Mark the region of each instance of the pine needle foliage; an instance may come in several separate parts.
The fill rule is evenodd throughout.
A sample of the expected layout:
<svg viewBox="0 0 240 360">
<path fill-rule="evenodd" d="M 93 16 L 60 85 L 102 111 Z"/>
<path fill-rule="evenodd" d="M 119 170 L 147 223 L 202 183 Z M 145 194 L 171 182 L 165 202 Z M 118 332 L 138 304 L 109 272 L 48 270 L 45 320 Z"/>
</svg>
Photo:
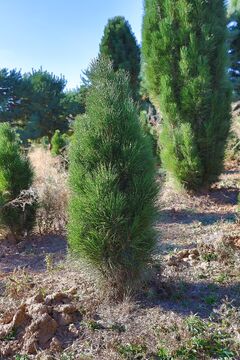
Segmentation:
<svg viewBox="0 0 240 360">
<path fill-rule="evenodd" d="M 147 85 L 151 98 L 162 114 L 164 119 L 162 136 L 160 140 L 162 148 L 162 161 L 165 168 L 171 176 L 187 189 L 195 189 L 208 186 L 216 180 L 222 171 L 225 147 L 230 125 L 230 102 L 231 92 L 227 78 L 226 49 L 226 9 L 223 0 L 145 0 L 145 11 L 143 29 L 143 53 L 146 64 L 145 72 Z"/>
<path fill-rule="evenodd" d="M 240 2 L 237 0 L 230 0 L 228 8 L 228 34 L 229 56 L 230 64 L 229 71 L 230 79 L 232 83 L 233 91 L 233 100 L 240 100 Z"/>
<path fill-rule="evenodd" d="M 32 184 L 33 178 L 33 172 L 29 161 L 21 152 L 20 145 L 14 131 L 7 122 L 0 124 L 0 207 L 1 205 L 0 214 L 0 220 L 2 224 L 8 228 L 16 238 L 20 235 L 23 235 L 25 231 L 30 231 L 34 225 L 36 206 L 26 205 L 25 207 L 19 206 L 11 206 L 11 202 L 19 196 L 22 190 L 28 190 Z"/>
<path fill-rule="evenodd" d="M 55 130 L 54 134 L 51 140 L 51 152 L 53 156 L 56 156 L 60 154 L 61 150 L 65 145 L 65 142 L 63 136 L 60 132 L 60 130 Z"/>
<path fill-rule="evenodd" d="M 96 269 L 118 294 L 122 294 L 133 287 L 150 261 L 155 245 L 155 236 L 152 226 L 155 210 L 155 199 L 157 192 L 157 186 L 155 180 L 155 166 L 150 142 L 144 135 L 140 125 L 136 108 L 130 96 L 131 91 L 126 73 L 121 70 L 115 72 L 110 62 L 101 58 L 93 62 L 90 68 L 90 77 L 92 85 L 87 98 L 86 114 L 76 120 L 75 129 L 70 148 L 70 182 L 71 194 L 69 210 L 69 242 L 71 250 L 76 253 L 89 264 Z"/>
<path fill-rule="evenodd" d="M 107 57 L 113 62 L 113 66 L 114 70 L 122 69 L 128 72 L 130 77 L 130 84 L 132 91 L 132 95 L 136 101 L 139 97 L 139 92 L 140 60 L 140 50 L 135 36 L 128 21 L 124 17 L 116 16 L 108 21 L 107 25 L 105 27 L 103 36 L 101 40 L 100 47 L 100 55 Z"/>
</svg>

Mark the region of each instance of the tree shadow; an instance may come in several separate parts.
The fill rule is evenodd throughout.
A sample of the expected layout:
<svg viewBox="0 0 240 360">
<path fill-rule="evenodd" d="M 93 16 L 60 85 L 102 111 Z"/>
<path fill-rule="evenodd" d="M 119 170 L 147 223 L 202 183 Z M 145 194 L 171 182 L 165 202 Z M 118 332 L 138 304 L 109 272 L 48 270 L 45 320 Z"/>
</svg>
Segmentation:
<svg viewBox="0 0 240 360">
<path fill-rule="evenodd" d="M 58 263 L 60 261 L 64 259 L 67 252 L 67 243 L 65 237 L 56 235 L 49 235 L 42 237 L 37 237 L 33 239 L 30 239 L 18 244 L 15 249 L 15 252 L 8 254 L 6 250 L 6 254 L 1 254 L 0 259 L 0 271 L 5 272 L 12 272 L 15 268 L 27 269 L 36 272 L 44 271 L 46 268 L 45 258 L 48 253 L 52 256 L 54 263 Z"/>
<path fill-rule="evenodd" d="M 230 170 L 225 170 L 223 174 L 229 175 L 227 174 L 232 175 L 233 173 L 233 175 L 237 174 L 235 175 L 240 174 L 240 170 L 232 169 L 228 169 Z"/>
<path fill-rule="evenodd" d="M 219 189 L 218 188 L 214 188 L 209 191 L 209 197 L 211 201 L 218 205 L 236 205 L 238 201 L 238 198 L 239 190 L 233 187 L 225 188 L 224 187 Z"/>
<path fill-rule="evenodd" d="M 214 308 L 218 308 L 226 299 L 231 302 L 234 306 L 239 307 L 240 305 L 240 282 L 226 285 L 209 282 L 191 282 L 180 281 L 173 284 L 164 284 L 167 290 L 168 291 L 164 291 L 160 288 L 155 294 L 154 299 L 149 300 L 146 296 L 140 299 L 140 306 L 144 308 L 160 307 L 165 311 L 170 311 L 186 316 L 193 314 L 197 314 L 202 318 L 208 318 L 212 313 Z"/>
<path fill-rule="evenodd" d="M 234 222 L 236 218 L 236 214 L 234 213 L 230 213 L 202 212 L 200 213 L 188 210 L 182 210 L 178 211 L 174 210 L 162 210 L 159 217 L 159 221 L 164 224 L 172 224 L 176 223 L 181 224 L 190 224 L 194 222 L 200 222 L 205 226 L 212 225 L 222 220 L 230 222 Z"/>
</svg>

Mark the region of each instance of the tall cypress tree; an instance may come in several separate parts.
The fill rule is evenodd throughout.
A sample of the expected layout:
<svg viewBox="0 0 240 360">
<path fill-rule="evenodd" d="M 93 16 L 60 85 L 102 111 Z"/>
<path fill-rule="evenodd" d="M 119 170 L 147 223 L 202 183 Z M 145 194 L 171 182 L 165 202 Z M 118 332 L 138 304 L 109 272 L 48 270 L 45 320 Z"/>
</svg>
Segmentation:
<svg viewBox="0 0 240 360">
<path fill-rule="evenodd" d="M 137 110 L 131 98 L 129 84 L 125 72 L 121 70 L 114 72 L 110 63 L 102 60 L 93 63 L 90 69 L 90 79 L 92 84 L 87 97 L 86 115 L 76 120 L 75 129 L 70 148 L 70 182 L 71 194 L 69 212 L 69 238 L 70 248 L 102 274 L 109 282 L 117 292 L 121 294 L 135 283 L 138 279 L 150 260 L 155 244 L 154 232 L 152 226 L 154 211 L 154 202 L 157 191 L 155 179 L 155 169 L 151 145 L 147 137 L 143 134 L 138 117 Z"/>
<path fill-rule="evenodd" d="M 138 98 L 139 86 L 140 62 L 140 50 L 135 36 L 128 21 L 126 21 L 124 17 L 117 16 L 109 20 L 104 30 L 104 34 L 101 40 L 100 47 L 100 55 L 110 58 L 113 63 L 114 70 L 122 69 L 128 72 L 130 76 L 130 83 L 134 98 L 136 99 Z"/>
<path fill-rule="evenodd" d="M 223 0 L 145 0 L 145 11 L 143 29 L 143 53 L 146 64 L 146 71 L 147 85 L 152 99 L 163 115 L 164 120 L 161 138 L 162 150 L 162 161 L 166 169 L 176 180 L 187 188 L 194 189 L 204 186 L 208 186 L 217 179 L 222 170 L 225 146 L 230 124 L 230 101 L 231 93 L 226 73 L 226 10 Z"/>
</svg>

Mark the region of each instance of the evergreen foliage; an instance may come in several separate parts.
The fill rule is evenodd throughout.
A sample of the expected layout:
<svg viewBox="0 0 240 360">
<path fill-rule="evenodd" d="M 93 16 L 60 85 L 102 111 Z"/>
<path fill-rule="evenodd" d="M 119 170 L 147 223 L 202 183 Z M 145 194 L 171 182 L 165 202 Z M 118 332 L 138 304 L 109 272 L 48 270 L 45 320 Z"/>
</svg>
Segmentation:
<svg viewBox="0 0 240 360">
<path fill-rule="evenodd" d="M 104 34 L 101 41 L 100 46 L 100 53 L 101 55 L 109 58 L 113 63 L 114 70 L 122 69 L 128 72 L 130 76 L 130 83 L 132 90 L 134 99 L 138 99 L 139 95 L 139 86 L 140 64 L 140 50 L 137 41 L 129 23 L 125 19 L 124 17 L 117 16 L 109 20 L 104 30 Z"/>
<path fill-rule="evenodd" d="M 145 0 L 145 12 L 143 28 L 143 51 L 147 86 L 152 100 L 157 108 L 161 110 L 164 121 L 161 139 L 163 165 L 168 172 L 179 182 L 187 188 L 194 189 L 203 186 L 208 186 L 217 179 L 222 169 L 226 141 L 230 125 L 230 101 L 231 93 L 226 74 L 226 9 L 222 0 Z"/>
<path fill-rule="evenodd" d="M 20 146 L 15 134 L 8 123 L 2 123 L 0 126 L 0 206 L 1 204 L 0 219 L 2 224 L 9 228 L 13 235 L 17 236 L 21 235 L 26 231 L 30 231 L 34 224 L 36 206 L 27 205 L 24 207 L 20 206 L 11 206 L 11 201 L 15 200 L 20 194 L 22 190 L 28 190 L 32 184 L 33 176 L 33 172 L 28 159 L 23 156 L 20 151 Z"/>
<path fill-rule="evenodd" d="M 55 156 L 60 154 L 61 150 L 65 145 L 65 141 L 64 140 L 63 135 L 61 135 L 60 130 L 56 130 L 51 140 L 51 154 Z"/>
<path fill-rule="evenodd" d="M 231 0 L 229 3 L 228 22 L 229 20 L 228 29 L 229 54 L 230 62 L 230 66 L 229 71 L 230 77 L 233 87 L 233 96 L 234 100 L 240 100 L 240 2 L 236 0 Z"/>
<path fill-rule="evenodd" d="M 26 121 L 29 115 L 28 109 L 29 105 L 28 97 L 29 91 L 28 83 L 23 77 L 20 71 L 10 70 L 4 68 L 0 70 L 0 122 L 10 122 L 13 124 L 17 124 L 22 123 Z"/>
<path fill-rule="evenodd" d="M 86 99 L 88 88 L 89 87 L 83 84 L 79 88 L 72 90 L 67 91 L 63 100 L 63 104 L 65 111 L 66 115 L 71 119 L 75 118 L 77 115 L 85 113 L 86 101 Z"/>
<path fill-rule="evenodd" d="M 76 120 L 75 129 L 70 146 L 70 181 L 71 195 L 69 211 L 69 242 L 71 250 L 78 254 L 101 273 L 109 282 L 118 293 L 123 293 L 137 281 L 150 260 L 152 252 L 155 246 L 155 237 L 152 227 L 153 217 L 155 212 L 154 201 L 157 191 L 155 179 L 155 166 L 150 142 L 141 129 L 136 108 L 130 96 L 131 92 L 127 75 L 122 69 L 115 73 L 110 62 L 100 59 L 92 64 L 90 70 L 91 86 L 87 99 L 86 114 Z"/>
<path fill-rule="evenodd" d="M 65 95 L 63 91 L 66 84 L 65 78 L 54 76 L 56 75 L 40 69 L 38 70 L 33 70 L 32 73 L 25 74 L 24 78 L 28 81 L 31 92 L 29 96 L 30 117 L 24 132 L 24 137 L 32 139 L 40 138 L 46 136 L 51 137 L 56 129 L 63 131 L 67 130 L 68 125 L 64 110 L 63 102 Z"/>
<path fill-rule="evenodd" d="M 1 69 L 0 72 L 0 122 L 10 122 L 14 125 L 17 125 L 20 129 L 21 136 L 23 140 L 32 139 L 37 139 L 46 136 L 51 137 L 58 127 L 61 131 L 65 131 L 68 126 L 67 117 L 72 108 L 67 100 L 67 95 L 63 92 L 66 82 L 63 77 L 58 77 L 41 69 L 22 75 L 20 71 L 13 70 Z"/>
</svg>

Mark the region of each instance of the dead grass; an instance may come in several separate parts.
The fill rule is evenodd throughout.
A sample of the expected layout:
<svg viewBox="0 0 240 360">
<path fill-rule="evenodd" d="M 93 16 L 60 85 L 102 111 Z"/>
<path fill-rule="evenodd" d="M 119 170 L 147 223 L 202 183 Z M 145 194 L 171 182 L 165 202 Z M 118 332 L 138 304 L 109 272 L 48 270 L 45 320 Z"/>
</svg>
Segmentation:
<svg viewBox="0 0 240 360">
<path fill-rule="evenodd" d="M 67 261 L 44 273 L 28 275 L 33 277 L 33 287 L 27 287 L 21 298 L 21 302 L 40 292 L 45 296 L 59 291 L 66 292 L 75 287 L 74 301 L 81 314 L 81 319 L 76 326 L 78 333 L 74 339 L 65 337 L 60 340 L 64 348 L 59 352 L 41 351 L 36 355 L 27 355 L 27 359 L 44 359 L 48 355 L 50 359 L 68 359 L 127 360 L 188 359 L 221 359 L 225 351 L 232 355 L 228 359 L 238 359 L 240 355 L 239 330 L 240 313 L 239 308 L 231 304 L 231 293 L 229 292 L 229 301 L 223 298 L 219 304 L 215 303 L 206 315 L 195 316 L 188 304 L 183 312 L 183 304 L 187 297 L 192 296 L 182 284 L 181 297 L 177 297 L 177 286 L 167 297 L 160 293 L 148 298 L 147 294 L 137 300 L 127 299 L 119 304 L 108 304 L 94 287 L 94 283 L 87 281 L 85 275 L 76 264 L 72 265 Z M 19 301 L 14 292 L 7 291 L 4 298 L 9 305 L 5 307 L 5 317 L 10 308 L 17 308 Z M 17 271 L 14 276 L 15 281 L 23 284 L 23 278 L 27 275 Z M 195 294 L 195 298 L 189 300 L 201 304 L 203 293 Z M 208 298 L 203 299 L 210 301 L 211 290 L 208 288 Z M 187 275 L 182 271 L 181 282 Z M 12 344 L 19 339 L 12 339 Z M 3 340 L 5 345 L 10 340 Z"/>
<path fill-rule="evenodd" d="M 44 234 L 53 232 L 57 233 L 62 232 L 65 230 L 67 219 L 67 215 L 66 213 L 68 197 L 67 178 L 67 174 L 61 165 L 60 158 L 52 156 L 50 152 L 42 147 L 33 147 L 28 155 L 35 170 L 35 178 L 33 186 L 37 191 L 39 199 L 39 208 L 37 212 L 37 232 Z"/>
</svg>

